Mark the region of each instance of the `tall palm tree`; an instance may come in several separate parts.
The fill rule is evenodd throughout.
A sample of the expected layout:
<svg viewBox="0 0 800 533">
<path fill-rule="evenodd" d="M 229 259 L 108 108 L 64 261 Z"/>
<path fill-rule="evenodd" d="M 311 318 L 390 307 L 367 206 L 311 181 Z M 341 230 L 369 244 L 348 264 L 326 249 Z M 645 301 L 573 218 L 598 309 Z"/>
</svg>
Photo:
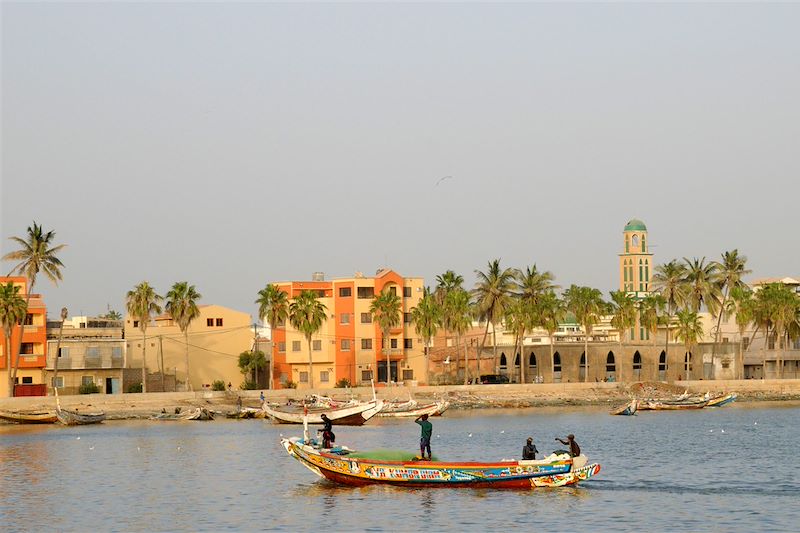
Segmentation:
<svg viewBox="0 0 800 533">
<path fill-rule="evenodd" d="M 514 353 L 520 355 L 520 368 L 519 383 L 526 383 L 525 368 L 526 366 L 524 354 L 524 340 L 525 334 L 533 328 L 534 318 L 534 305 L 527 302 L 517 297 L 507 306 L 504 320 L 505 328 L 513 333 L 514 337 Z"/>
<path fill-rule="evenodd" d="M 9 396 L 14 397 L 14 386 L 15 382 L 12 376 L 11 369 L 11 362 L 12 334 L 14 326 L 19 322 L 24 319 L 27 313 L 27 305 L 25 299 L 19 295 L 20 287 L 9 281 L 4 284 L 0 284 L 0 325 L 3 329 L 5 342 L 4 351 L 6 362 L 6 367 L 9 369 L 8 374 Z"/>
<path fill-rule="evenodd" d="M 472 323 L 472 309 L 470 305 L 470 295 L 463 289 L 457 289 L 449 292 L 446 297 L 444 303 L 444 316 L 446 317 L 447 327 L 452 333 L 456 335 L 456 361 L 458 361 L 461 338 L 469 329 Z M 464 383 L 467 384 L 469 380 L 468 362 L 468 358 L 466 346 L 464 346 Z M 480 373 L 479 365 L 475 373 Z"/>
<path fill-rule="evenodd" d="M 402 313 L 402 303 L 400 298 L 396 293 L 385 288 L 380 294 L 375 296 L 372 301 L 369 310 L 382 333 L 381 346 L 386 358 L 386 383 L 388 387 L 391 380 L 390 364 L 389 335 L 391 329 L 400 325 Z"/>
<path fill-rule="evenodd" d="M 612 299 L 611 306 L 612 316 L 611 321 L 611 325 L 619 331 L 619 347 L 621 355 L 623 342 L 628 331 L 636 325 L 637 309 L 636 301 L 630 293 L 623 291 L 611 291 L 610 295 Z"/>
<path fill-rule="evenodd" d="M 302 291 L 300 295 L 294 298 L 289 307 L 289 320 L 291 325 L 298 331 L 304 335 L 308 345 L 308 362 L 309 388 L 314 389 L 312 353 L 312 336 L 320 330 L 323 324 L 327 319 L 327 307 L 317 299 L 316 293 L 307 290 Z"/>
<path fill-rule="evenodd" d="M 598 289 L 582 286 L 577 286 L 573 284 L 565 291 L 564 296 L 566 304 L 566 308 L 574 314 L 578 323 L 582 325 L 584 329 L 584 353 L 586 364 L 586 370 L 584 376 L 584 381 L 588 381 L 590 366 L 590 359 L 588 349 L 588 339 L 592 333 L 593 327 L 599 320 L 602 315 L 607 309 L 607 304 L 602 298 L 602 294 Z"/>
<path fill-rule="evenodd" d="M 666 306 L 666 301 L 662 295 L 657 293 L 650 293 L 638 302 L 638 308 L 641 325 L 649 331 L 652 336 L 652 344 L 654 348 L 656 344 L 656 337 L 659 325 L 664 323 L 664 313 Z"/>
<path fill-rule="evenodd" d="M 698 313 L 704 304 L 708 310 L 712 315 L 716 314 L 720 301 L 720 286 L 716 283 L 717 277 L 717 268 L 714 262 L 706 264 L 704 258 L 700 259 L 694 258 L 691 260 L 684 258 L 686 267 L 684 281 L 686 287 L 687 301 L 690 307 L 694 312 Z"/>
<path fill-rule="evenodd" d="M 45 232 L 42 227 L 34 221 L 32 226 L 27 227 L 27 238 L 15 237 L 9 238 L 20 246 L 18 250 L 5 254 L 3 260 L 19 261 L 11 270 L 10 275 L 17 273 L 26 277 L 28 281 L 27 292 L 25 299 L 26 309 L 28 309 L 38 273 L 42 272 L 55 284 L 62 279 L 61 269 L 64 265 L 57 255 L 66 245 L 62 244 L 53 246 L 56 233 L 52 230 Z M 20 333 L 16 350 L 17 355 L 11 379 L 12 383 L 16 382 L 20 359 L 19 355 L 23 338 L 23 324 L 25 316 L 18 323 Z"/>
<path fill-rule="evenodd" d="M 752 290 L 745 285 L 743 286 L 734 286 L 731 290 L 726 304 L 725 311 L 728 316 L 733 314 L 739 333 L 739 349 L 735 369 L 735 375 L 736 379 L 744 379 L 744 367 L 743 361 L 744 351 L 744 334 L 746 330 L 755 319 L 755 308 Z"/>
<path fill-rule="evenodd" d="M 766 370 L 767 348 L 772 336 L 773 320 L 775 312 L 775 298 L 773 293 L 777 287 L 770 288 L 770 285 L 765 285 L 758 290 L 754 295 L 753 312 L 753 318 L 756 325 L 756 329 L 753 334 L 753 339 L 762 328 L 764 332 L 764 341 L 762 345 L 762 368 L 763 370 L 762 379 L 766 379 Z"/>
<path fill-rule="evenodd" d="M 684 342 L 685 351 L 685 355 L 691 354 L 693 348 L 697 343 L 703 334 L 703 329 L 702 322 L 697 312 L 690 309 L 683 309 L 677 313 L 676 338 Z M 692 376 L 688 376 L 688 369 L 685 368 L 685 358 L 684 361 L 684 368 L 687 372 L 687 378 L 692 378 L 696 379 L 702 376 L 702 372 L 703 364 L 702 357 L 692 357 Z"/>
<path fill-rule="evenodd" d="M 289 312 L 289 299 L 287 293 L 274 284 L 268 284 L 265 288 L 258 291 L 258 297 L 255 302 L 259 305 L 259 318 L 269 324 L 272 338 L 274 339 L 274 333 L 279 324 L 283 322 L 288 318 Z M 273 349 L 269 359 L 269 363 L 270 367 L 269 372 L 269 388 L 272 389 L 274 385 L 273 381 L 274 367 L 274 356 L 277 349 L 273 341 Z"/>
<path fill-rule="evenodd" d="M 686 287 L 684 281 L 686 269 L 684 265 L 673 259 L 667 263 L 659 265 L 655 268 L 654 275 L 651 281 L 651 286 L 653 291 L 661 295 L 666 302 L 667 308 L 667 314 L 665 318 L 666 327 L 665 344 L 665 350 L 666 360 L 669 361 L 669 348 L 670 332 L 672 325 L 674 314 L 678 307 L 683 305 L 686 300 Z"/>
<path fill-rule="evenodd" d="M 763 297 L 768 303 L 769 314 L 777 340 L 776 351 L 777 349 L 776 358 L 777 376 L 780 380 L 783 375 L 783 353 L 789 326 L 796 318 L 797 314 L 800 309 L 800 297 L 787 286 L 782 283 L 773 283 L 763 289 L 758 293 L 766 293 Z"/>
<path fill-rule="evenodd" d="M 152 316 L 161 313 L 162 308 L 159 303 L 163 301 L 163 297 L 157 294 L 147 281 L 143 281 L 126 294 L 126 308 L 128 313 L 138 322 L 138 326 L 143 335 L 142 348 L 142 392 L 147 393 L 146 372 L 146 352 L 147 342 L 146 331 Z"/>
<path fill-rule="evenodd" d="M 463 288 L 464 277 L 451 270 L 448 270 L 444 273 L 436 276 L 436 281 L 437 283 L 434 295 L 439 305 L 442 305 L 447 294 L 452 291 Z"/>
<path fill-rule="evenodd" d="M 200 316 L 200 311 L 196 302 L 203 297 L 196 290 L 195 286 L 184 281 L 174 283 L 171 289 L 166 293 L 166 311 L 176 323 L 181 331 L 184 335 L 185 355 L 186 390 L 193 390 L 191 385 L 189 359 L 188 328 L 193 321 Z"/>
<path fill-rule="evenodd" d="M 731 251 L 727 251 L 722 254 L 722 261 L 713 263 L 716 273 L 716 282 L 722 291 L 722 298 L 718 315 L 717 322 L 712 350 L 712 360 L 716 354 L 717 347 L 719 342 L 720 334 L 721 321 L 726 308 L 730 292 L 735 288 L 747 287 L 742 278 L 746 275 L 752 272 L 746 268 L 747 257 L 739 255 L 737 248 Z"/>
<path fill-rule="evenodd" d="M 542 295 L 551 290 L 559 288 L 559 286 L 554 284 L 554 275 L 548 271 L 539 271 L 536 264 L 535 264 L 523 270 L 514 270 L 514 279 L 516 283 L 514 290 L 515 295 L 524 301 L 533 306 L 537 305 Z"/>
<path fill-rule="evenodd" d="M 417 306 L 411 309 L 411 319 L 417 332 L 423 340 L 424 344 L 425 372 L 425 383 L 430 385 L 429 376 L 429 351 L 432 340 L 435 337 L 442 320 L 442 310 L 440 305 L 438 304 L 429 287 L 425 287 L 421 298 Z"/>
<path fill-rule="evenodd" d="M 482 353 L 490 324 L 492 325 L 493 335 L 493 355 L 495 374 L 498 370 L 496 338 L 496 324 L 502 320 L 506 307 L 510 304 L 512 291 L 514 286 L 514 270 L 510 268 L 501 269 L 499 258 L 489 262 L 486 273 L 476 270 L 477 281 L 472 293 L 479 320 L 486 322 L 486 328 L 478 354 Z"/>
<path fill-rule="evenodd" d="M 551 382 L 555 382 L 554 355 L 554 335 L 565 315 L 566 311 L 563 301 L 561 301 L 552 289 L 543 294 L 538 304 L 536 313 L 538 320 L 538 325 L 548 332 L 550 348 L 551 378 Z"/>
<path fill-rule="evenodd" d="M 60 315 L 61 321 L 60 319 L 59 333 L 55 352 L 54 361 L 54 365 L 53 384 L 54 392 L 57 387 L 58 370 L 60 346 L 62 340 L 64 323 L 68 315 L 68 310 L 65 306 L 61 310 Z"/>
</svg>

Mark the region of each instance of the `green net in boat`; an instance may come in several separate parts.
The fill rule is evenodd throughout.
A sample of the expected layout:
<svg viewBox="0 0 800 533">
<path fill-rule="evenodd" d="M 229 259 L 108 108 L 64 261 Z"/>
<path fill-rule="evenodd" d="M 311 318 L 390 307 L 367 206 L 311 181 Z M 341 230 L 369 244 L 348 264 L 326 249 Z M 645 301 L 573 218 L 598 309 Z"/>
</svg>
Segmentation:
<svg viewBox="0 0 800 533">
<path fill-rule="evenodd" d="M 366 451 L 362 451 L 350 453 L 347 457 L 351 458 L 384 461 L 402 461 L 406 462 L 418 459 L 420 455 L 403 450 L 381 449 Z M 433 457 L 432 461 L 437 461 L 437 457 Z"/>
</svg>

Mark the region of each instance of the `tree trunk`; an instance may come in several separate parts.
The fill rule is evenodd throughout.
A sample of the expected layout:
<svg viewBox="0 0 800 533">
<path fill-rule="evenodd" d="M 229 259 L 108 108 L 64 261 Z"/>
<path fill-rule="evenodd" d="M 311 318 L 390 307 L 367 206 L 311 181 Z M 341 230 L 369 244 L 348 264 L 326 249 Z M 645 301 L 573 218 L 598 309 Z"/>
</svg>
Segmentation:
<svg viewBox="0 0 800 533">
<path fill-rule="evenodd" d="M 59 336 L 57 342 L 54 360 L 53 389 L 57 388 L 58 367 L 59 359 L 59 355 L 60 347 L 62 339 L 64 322 L 66 317 L 65 318 L 63 311 L 67 309 L 62 310 L 62 319 L 60 325 L 59 332 Z"/>
<path fill-rule="evenodd" d="M 740 332 L 739 351 L 736 364 L 735 373 L 736 379 L 744 379 L 743 370 L 743 357 L 744 347 L 743 338 L 743 334 L 744 333 Z"/>
<path fill-rule="evenodd" d="M 24 331 L 24 324 L 26 320 L 29 309 L 29 304 L 34 283 L 33 281 L 30 287 L 27 287 L 25 314 L 19 324 L 19 328 L 20 332 L 18 341 L 17 343 L 16 358 L 13 371 L 13 375 L 10 379 L 10 396 L 15 397 L 15 389 L 17 378 L 21 355 L 21 346 L 23 341 Z M 11 361 L 9 352 L 9 373 L 11 369 L 10 362 Z"/>
<path fill-rule="evenodd" d="M 585 333 L 585 338 L 584 343 L 585 347 L 584 351 L 585 363 L 585 369 L 584 382 L 588 382 L 590 365 L 589 364 L 588 341 L 589 334 L 588 329 Z"/>
<path fill-rule="evenodd" d="M 14 394 L 14 384 L 11 371 L 11 349 L 12 345 L 11 336 L 14 328 L 9 328 L 8 332 L 4 332 L 6 337 L 4 340 L 8 371 L 7 375 L 7 379 L 9 388 L 9 394 L 12 398 Z"/>
<path fill-rule="evenodd" d="M 719 312 L 716 331 L 712 348 L 712 364 L 715 358 L 717 346 L 719 341 L 720 333 L 721 322 L 722 316 L 724 312 L 725 306 L 727 300 L 729 287 L 726 284 L 723 300 Z"/>
<path fill-rule="evenodd" d="M 469 377 L 468 366 L 468 353 L 466 345 L 466 339 L 465 338 L 464 353 L 464 384 L 467 385 L 469 380 L 468 375 Z M 460 346 L 460 340 L 461 338 L 459 334 L 457 346 Z M 458 347 L 457 350 L 458 352 Z"/>
<path fill-rule="evenodd" d="M 314 388 L 313 375 L 312 349 L 312 340 L 310 336 L 307 339 L 309 353 L 309 357 L 308 362 L 309 366 L 308 370 L 309 374 L 309 388 L 312 389 Z"/>
<path fill-rule="evenodd" d="M 193 389 L 190 378 L 189 359 L 188 328 L 184 330 L 185 344 L 185 357 L 186 379 L 186 391 L 192 391 Z"/>
<path fill-rule="evenodd" d="M 494 369 L 494 373 L 497 374 L 499 373 L 499 367 L 497 354 L 496 335 L 496 331 L 495 324 L 496 323 L 492 322 L 493 338 L 493 351 Z"/>
<path fill-rule="evenodd" d="M 478 361 L 478 375 L 480 375 L 480 359 L 482 355 L 483 350 L 485 346 L 485 342 L 488 335 L 489 323 L 487 319 L 484 335 L 481 344 L 477 353 Z"/>
<path fill-rule="evenodd" d="M 147 392 L 146 373 L 146 328 L 142 329 L 143 337 L 143 347 L 142 354 L 143 358 L 142 365 L 142 392 L 145 393 Z"/>
<path fill-rule="evenodd" d="M 165 387 L 165 370 L 163 356 L 163 337 L 159 334 L 159 354 L 161 377 L 161 384 L 162 392 L 166 392 Z"/>
<path fill-rule="evenodd" d="M 670 304 L 668 311 L 666 324 L 665 339 L 665 380 L 669 374 L 669 341 L 670 329 L 672 313 L 672 307 Z"/>
<path fill-rule="evenodd" d="M 523 384 L 525 383 L 525 368 L 524 345 L 524 332 L 520 339 L 519 343 L 520 357 L 520 383 Z"/>
<path fill-rule="evenodd" d="M 383 331 L 382 343 L 382 347 L 385 353 L 386 357 L 386 374 L 387 372 L 386 380 L 387 388 L 391 382 L 391 375 L 390 368 L 391 370 L 390 361 L 390 356 L 389 351 L 386 347 L 387 340 L 388 334 L 388 330 Z"/>
<path fill-rule="evenodd" d="M 426 339 L 424 350 L 424 358 L 425 370 L 424 368 L 425 385 L 430 386 L 429 371 L 429 344 L 430 340 Z"/>
<path fill-rule="evenodd" d="M 550 339 L 550 349 L 551 367 L 551 371 L 552 377 L 551 382 L 555 384 L 555 375 L 554 352 L 554 339 L 552 334 L 549 335 Z"/>
</svg>

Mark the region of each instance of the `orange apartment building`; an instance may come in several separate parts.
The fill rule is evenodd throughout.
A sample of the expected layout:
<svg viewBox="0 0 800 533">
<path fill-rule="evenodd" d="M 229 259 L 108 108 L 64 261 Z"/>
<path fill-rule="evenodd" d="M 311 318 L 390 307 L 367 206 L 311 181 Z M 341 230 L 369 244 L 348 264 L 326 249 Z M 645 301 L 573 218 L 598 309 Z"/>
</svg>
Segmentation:
<svg viewBox="0 0 800 533">
<path fill-rule="evenodd" d="M 15 396 L 46 396 L 46 385 L 44 381 L 44 369 L 46 362 L 47 336 L 46 331 L 46 308 L 42 296 L 38 294 L 31 294 L 27 315 L 23 326 L 19 368 L 17 375 L 17 382 L 14 393 Z M 20 327 L 14 327 L 12 331 L 11 346 L 11 354 L 6 353 L 6 340 L 4 332 L 0 328 L 0 397 L 7 397 L 11 395 L 9 389 L 9 374 L 13 369 L 16 362 L 16 351 L 19 341 Z M 21 288 L 19 293 L 22 298 L 27 298 L 27 279 L 23 277 L 0 277 L 0 283 L 4 284 L 10 282 Z"/>
<path fill-rule="evenodd" d="M 423 278 L 405 278 L 390 269 L 382 269 L 373 277 L 366 277 L 358 272 L 353 278 L 325 280 L 323 273 L 316 273 L 311 281 L 295 281 L 274 283 L 292 298 L 307 290 L 315 291 L 327 310 L 327 319 L 318 333 L 312 337 L 312 367 L 314 388 L 333 388 L 339 380 L 346 379 L 352 386 L 369 385 L 372 379 L 378 384 L 386 381 L 388 351 L 390 380 L 396 382 L 425 380 L 424 346 L 411 321 L 410 311 L 419 303 L 423 293 Z M 291 381 L 301 388 L 309 388 L 308 363 L 308 343 L 301 333 L 294 329 L 287 320 L 272 331 L 274 371 L 273 384 L 277 389 Z M 403 315 L 399 326 L 390 330 L 385 352 L 382 348 L 382 333 L 369 312 L 373 297 L 385 289 L 396 292 L 401 298 Z"/>
</svg>

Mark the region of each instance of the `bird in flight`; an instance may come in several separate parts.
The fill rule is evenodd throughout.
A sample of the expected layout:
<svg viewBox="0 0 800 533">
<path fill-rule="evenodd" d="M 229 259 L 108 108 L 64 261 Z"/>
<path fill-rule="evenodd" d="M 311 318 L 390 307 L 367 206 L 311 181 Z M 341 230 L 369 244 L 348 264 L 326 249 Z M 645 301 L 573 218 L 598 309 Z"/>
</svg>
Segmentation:
<svg viewBox="0 0 800 533">
<path fill-rule="evenodd" d="M 436 182 L 435 187 L 437 186 L 444 181 L 449 179 L 453 179 L 453 176 L 449 175 L 442 177 Z"/>
</svg>

